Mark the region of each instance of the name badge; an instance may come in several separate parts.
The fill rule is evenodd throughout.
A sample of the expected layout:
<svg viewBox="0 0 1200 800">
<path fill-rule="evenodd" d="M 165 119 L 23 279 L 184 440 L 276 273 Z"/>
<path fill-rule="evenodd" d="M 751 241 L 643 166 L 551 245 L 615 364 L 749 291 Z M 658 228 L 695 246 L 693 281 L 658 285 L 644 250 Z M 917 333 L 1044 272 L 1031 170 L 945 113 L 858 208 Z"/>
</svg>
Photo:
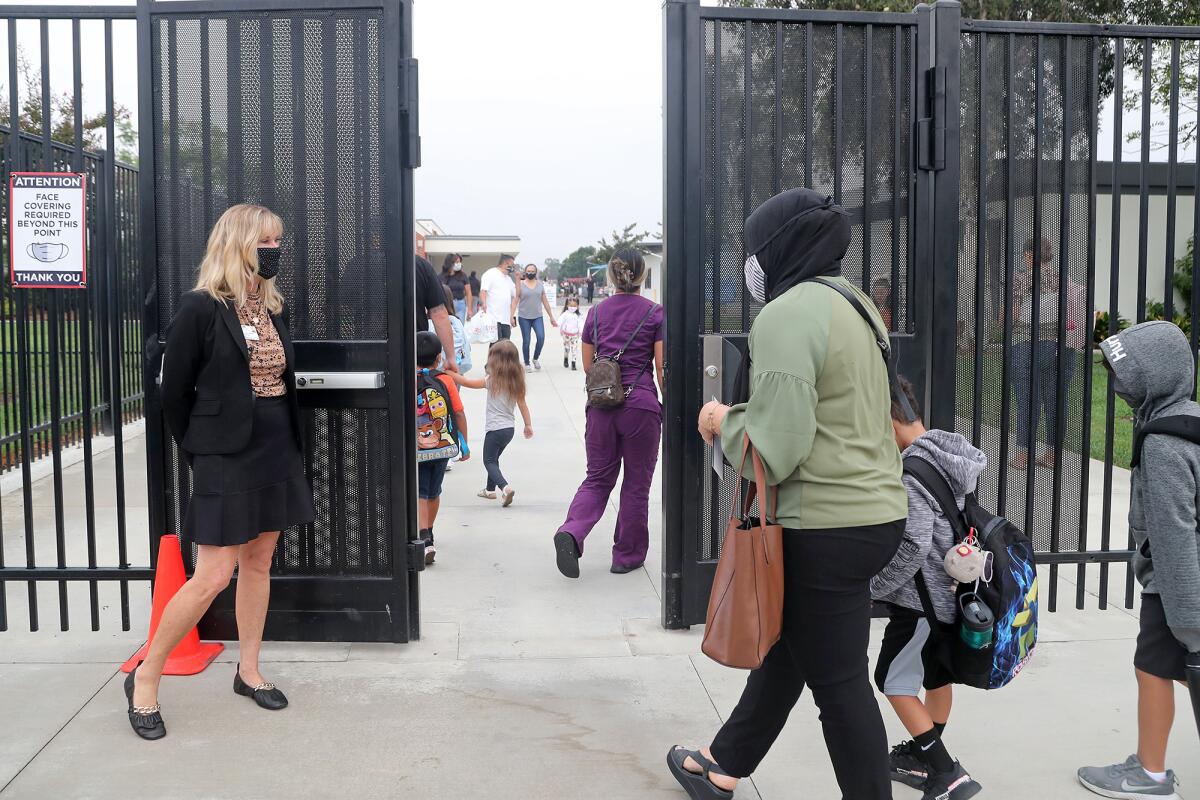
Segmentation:
<svg viewBox="0 0 1200 800">
<path fill-rule="evenodd" d="M 259 337 L 256 328 L 251 325 L 242 325 L 241 327 L 244 337 L 248 341 L 258 341 Z"/>
</svg>

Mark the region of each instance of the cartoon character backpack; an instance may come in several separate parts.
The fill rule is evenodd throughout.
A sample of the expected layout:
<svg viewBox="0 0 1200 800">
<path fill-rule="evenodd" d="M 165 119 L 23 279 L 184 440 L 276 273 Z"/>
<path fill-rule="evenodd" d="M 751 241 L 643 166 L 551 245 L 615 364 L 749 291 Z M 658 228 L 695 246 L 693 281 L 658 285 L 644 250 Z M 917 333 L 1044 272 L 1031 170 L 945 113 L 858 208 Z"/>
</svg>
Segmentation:
<svg viewBox="0 0 1200 800">
<path fill-rule="evenodd" d="M 967 644 L 962 633 L 978 621 L 960 619 L 946 635 L 941 659 L 951 670 L 956 682 L 982 689 L 995 689 L 1007 685 L 1026 666 L 1036 644 L 1038 616 L 1038 584 L 1032 544 L 1026 535 L 1010 521 L 983 508 L 972 493 L 966 496 L 963 510 L 959 512 L 953 491 L 939 470 L 923 458 L 908 455 L 904 460 L 904 473 L 914 477 L 932 496 L 951 525 L 958 543 L 976 547 L 990 557 L 990 581 L 986 569 L 973 583 L 959 583 L 956 593 L 960 611 L 972 600 L 979 600 L 990 610 L 993 619 L 990 642 L 985 646 Z M 925 612 L 934 630 L 947 628 L 936 621 L 922 573 L 918 571 L 916 579 Z"/>
<path fill-rule="evenodd" d="M 439 377 L 442 373 L 436 370 L 424 369 L 417 372 L 417 401 L 416 405 L 417 447 L 416 461 L 420 462 L 454 458 L 460 454 L 458 432 L 454 424 L 447 390 Z"/>
</svg>

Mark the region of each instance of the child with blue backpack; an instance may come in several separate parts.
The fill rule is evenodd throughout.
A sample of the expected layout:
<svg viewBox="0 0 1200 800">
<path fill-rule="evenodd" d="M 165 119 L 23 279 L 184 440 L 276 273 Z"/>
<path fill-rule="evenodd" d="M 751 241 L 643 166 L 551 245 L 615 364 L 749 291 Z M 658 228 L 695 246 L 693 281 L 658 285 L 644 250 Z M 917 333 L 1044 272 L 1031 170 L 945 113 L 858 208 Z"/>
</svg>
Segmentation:
<svg viewBox="0 0 1200 800">
<path fill-rule="evenodd" d="M 1135 548 L 1131 566 L 1142 588 L 1139 629 L 1133 660 L 1138 688 L 1138 749 L 1122 763 L 1078 769 L 1078 778 L 1083 786 L 1101 796 L 1137 800 L 1178 800 L 1175 773 L 1166 767 L 1166 751 L 1175 711 L 1173 681 L 1200 680 L 1200 514 L 1198 510 L 1200 463 L 1200 406 L 1193 400 L 1196 390 L 1195 360 L 1185 333 L 1168 321 L 1142 323 L 1104 340 L 1100 346 L 1112 390 L 1130 405 L 1136 415 L 1128 522 Z"/>
<path fill-rule="evenodd" d="M 890 616 L 875 673 L 875 682 L 913 738 L 891 749 L 891 779 L 922 790 L 924 800 L 964 800 L 979 793 L 982 787 L 952 758 L 941 740 L 951 711 L 953 678 L 936 652 L 942 626 L 952 626 L 959 616 L 955 581 L 944 568 L 946 554 L 958 545 L 955 529 L 923 483 L 907 472 L 902 479 L 908 495 L 908 516 L 903 540 L 891 562 L 870 582 L 874 601 L 886 603 Z M 986 455 L 957 433 L 926 429 L 919 415 L 921 411 L 908 381 L 899 377 L 898 387 L 918 416 L 910 422 L 896 398 L 892 405 L 892 421 L 896 442 L 907 460 L 914 456 L 931 465 L 948 484 L 961 511 L 966 496 L 975 491 L 978 478 L 986 466 Z M 917 581 L 921 579 L 939 626 L 934 630 L 926 613 Z M 919 696 L 922 688 L 926 689 L 924 702 Z"/>
</svg>

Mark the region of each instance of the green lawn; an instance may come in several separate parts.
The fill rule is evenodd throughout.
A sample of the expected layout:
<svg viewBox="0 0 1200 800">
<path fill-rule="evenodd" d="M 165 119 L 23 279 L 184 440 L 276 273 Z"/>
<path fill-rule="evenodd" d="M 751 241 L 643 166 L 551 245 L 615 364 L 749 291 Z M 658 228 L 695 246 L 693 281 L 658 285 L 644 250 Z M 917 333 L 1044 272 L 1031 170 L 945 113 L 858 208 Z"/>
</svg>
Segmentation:
<svg viewBox="0 0 1200 800">
<path fill-rule="evenodd" d="M 1108 373 L 1099 360 L 1100 356 L 1098 351 L 1091 354 L 1092 390 L 1090 401 L 1090 436 L 1088 440 L 1091 457 L 1098 460 L 1105 459 L 1108 398 Z M 981 378 L 983 400 L 980 404 L 980 418 L 983 425 L 1000 428 L 1002 357 L 997 350 L 990 350 L 983 355 Z M 1077 453 L 1083 441 L 1084 376 L 1077 371 L 1068 387 L 1066 429 L 1064 448 Z M 1113 462 L 1115 466 L 1128 467 L 1131 457 L 1133 426 L 1132 410 L 1124 401 L 1113 396 Z M 971 418 L 975 412 L 970 388 L 973 384 L 974 361 L 969 354 L 959 354 L 957 403 L 959 417 Z M 1010 426 L 1015 427 L 1016 406 L 1015 399 L 1010 393 Z M 1049 439 L 1043 427 L 1038 439 L 1045 442 Z"/>
</svg>

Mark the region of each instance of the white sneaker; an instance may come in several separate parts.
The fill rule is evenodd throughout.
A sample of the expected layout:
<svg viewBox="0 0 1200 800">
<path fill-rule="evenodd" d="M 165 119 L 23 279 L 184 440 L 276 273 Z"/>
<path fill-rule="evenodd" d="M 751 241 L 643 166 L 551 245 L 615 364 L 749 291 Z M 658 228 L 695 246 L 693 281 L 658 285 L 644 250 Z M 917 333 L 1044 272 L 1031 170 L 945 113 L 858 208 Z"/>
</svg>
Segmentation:
<svg viewBox="0 0 1200 800">
<path fill-rule="evenodd" d="M 535 369 L 540 371 L 542 367 L 541 368 L 540 360 L 534 358 L 533 362 L 533 366 Z"/>
<path fill-rule="evenodd" d="M 533 368 L 530 364 L 526 364 L 524 368 L 526 373 L 531 373 L 533 372 Z"/>
<path fill-rule="evenodd" d="M 452 462 L 448 459 L 446 466 L 445 471 L 448 472 L 452 471 L 453 467 L 452 466 Z"/>
<path fill-rule="evenodd" d="M 427 543 L 425 549 L 425 562 L 426 566 L 432 565 L 434 563 L 437 551 L 435 546 L 431 543 Z"/>
</svg>

